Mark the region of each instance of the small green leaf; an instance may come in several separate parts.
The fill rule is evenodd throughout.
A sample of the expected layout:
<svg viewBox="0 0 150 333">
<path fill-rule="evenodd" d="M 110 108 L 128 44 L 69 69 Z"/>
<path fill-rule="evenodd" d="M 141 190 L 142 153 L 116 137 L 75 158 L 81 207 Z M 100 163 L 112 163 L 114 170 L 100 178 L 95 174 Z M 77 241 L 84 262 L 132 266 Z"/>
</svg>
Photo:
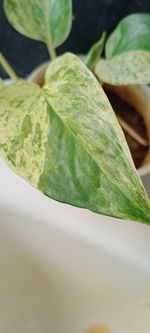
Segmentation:
<svg viewBox="0 0 150 333">
<path fill-rule="evenodd" d="M 114 56 L 124 52 L 132 51 L 137 50 L 149 51 L 150 53 L 150 14 L 145 14 L 141 13 L 141 14 L 137 13 L 139 14 L 132 14 L 124 18 L 118 25 L 112 34 L 111 34 L 106 43 L 106 59 L 110 59 Z"/>
<path fill-rule="evenodd" d="M 97 64 L 94 70 L 96 75 L 99 79 L 100 81 L 114 85 L 118 85 L 141 84 L 150 84 L 150 52 L 138 51 L 132 51 L 134 52 L 129 52 L 121 54 L 112 58 L 113 59 L 107 60 L 101 59 Z"/>
<path fill-rule="evenodd" d="M 91 69 L 95 66 L 99 59 L 103 51 L 106 38 L 106 32 L 103 32 L 103 33 L 100 40 L 95 43 L 91 48 L 85 58 L 84 62 L 86 66 L 90 69 Z"/>
<path fill-rule="evenodd" d="M 17 82 L 1 89 L 0 100 L 0 153 L 14 170 L 49 197 L 72 205 L 89 209 L 95 212 L 116 217 L 150 223 L 150 203 L 136 171 L 127 145 L 124 136 L 109 102 L 103 90 L 93 75 L 77 57 L 71 54 L 66 54 L 50 64 L 46 77 L 46 86 L 42 89 L 33 84 L 24 82 Z"/>
<path fill-rule="evenodd" d="M 15 29 L 24 35 L 30 38 L 41 41 L 45 42 L 49 48 L 53 47 L 54 48 L 58 46 L 64 42 L 70 33 L 72 20 L 72 0 L 4 0 L 4 6 L 5 12 L 9 21 Z"/>
</svg>

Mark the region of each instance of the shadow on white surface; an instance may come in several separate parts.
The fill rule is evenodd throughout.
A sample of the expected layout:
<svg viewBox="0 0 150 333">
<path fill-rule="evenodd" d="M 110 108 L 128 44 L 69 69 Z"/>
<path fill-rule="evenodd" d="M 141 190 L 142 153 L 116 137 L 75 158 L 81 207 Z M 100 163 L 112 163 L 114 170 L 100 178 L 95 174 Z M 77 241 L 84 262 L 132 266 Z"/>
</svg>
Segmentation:
<svg viewBox="0 0 150 333">
<path fill-rule="evenodd" d="M 110 329 L 110 333 L 149 333 L 150 321 L 150 227 L 133 222 L 116 220 L 55 202 L 44 196 L 7 168 L 3 162 L 0 165 L 0 296 L 0 333 L 84 333 L 88 327 L 97 324 L 104 324 Z"/>
<path fill-rule="evenodd" d="M 42 333 L 74 333 L 78 332 L 84 333 L 86 328 L 95 324 L 104 324 L 110 328 L 110 332 L 119 333 L 148 333 L 150 325 L 150 310 L 149 306 L 150 300 L 150 274 L 145 270 L 140 268 L 128 261 L 122 259 L 114 253 L 107 251 L 102 247 L 94 247 L 90 243 L 56 228 L 52 225 L 42 224 L 39 220 L 29 216 L 29 214 L 21 214 L 14 211 L 1 208 L 0 211 L 1 216 L 0 233 L 0 270 L 1 274 L 0 287 L 0 332 L 7 333 L 26 333 L 31 332 Z"/>
</svg>

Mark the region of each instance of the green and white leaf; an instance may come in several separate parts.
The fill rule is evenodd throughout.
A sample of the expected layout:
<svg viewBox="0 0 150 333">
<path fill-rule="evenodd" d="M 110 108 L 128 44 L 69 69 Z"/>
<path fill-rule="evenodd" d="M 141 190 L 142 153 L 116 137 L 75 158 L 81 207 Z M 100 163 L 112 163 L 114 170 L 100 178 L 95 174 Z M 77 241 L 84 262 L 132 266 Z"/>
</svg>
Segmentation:
<svg viewBox="0 0 150 333">
<path fill-rule="evenodd" d="M 45 42 L 47 45 L 51 44 L 54 48 L 58 46 L 64 42 L 70 33 L 72 21 L 72 0 L 4 0 L 4 7 L 6 15 L 9 21 L 15 29 L 24 35 L 30 38 L 41 41 Z"/>
<path fill-rule="evenodd" d="M 134 167 L 124 136 L 109 102 L 103 90 L 93 75 L 77 57 L 71 54 L 66 54 L 50 64 L 46 77 L 46 85 L 43 90 L 33 84 L 24 82 L 17 82 L 7 87 L 2 88 L 0 96 L 0 154 L 4 156 L 10 166 L 20 175 L 45 194 L 53 199 L 73 205 L 89 209 L 95 212 L 116 217 L 150 223 L 150 204 L 145 191 Z"/>
<path fill-rule="evenodd" d="M 45 161 L 45 144 L 47 141 L 48 129 L 49 125 L 48 123 L 49 119 L 47 111 L 47 104 L 42 94 L 42 90 L 37 86 L 35 84 L 19 81 L 15 83 L 5 86 L 1 89 L 0 98 L 0 153 L 7 161 L 10 167 L 18 174 L 30 182 L 33 186 L 37 187 L 40 173 L 42 173 Z"/>
<path fill-rule="evenodd" d="M 113 33 L 111 34 L 106 43 L 106 49 L 105 47 L 106 55 L 106 59 L 110 59 L 115 56 L 124 52 L 127 52 L 137 50 L 145 51 L 150 52 L 150 14 L 136 13 L 137 14 L 132 14 L 126 17 L 122 20 L 120 22 L 117 26 Z"/>
<path fill-rule="evenodd" d="M 51 118 L 55 127 L 54 131 L 50 134 L 46 152 L 47 159 L 44 170 L 39 183 L 41 190 L 48 195 L 56 198 L 61 201 L 69 203 L 73 205 L 87 208 L 99 213 L 127 219 L 135 219 L 150 222 L 150 204 L 144 189 L 133 165 L 132 159 L 122 131 L 117 121 L 111 106 L 104 92 L 93 75 L 75 55 L 67 54 L 52 63 L 47 72 L 45 89 L 47 98 L 49 103 L 55 111 L 55 116 L 51 114 Z M 53 161 L 53 172 L 50 178 L 50 173 L 52 170 L 51 161 Z M 52 139 L 55 137 L 56 142 Z"/>
<path fill-rule="evenodd" d="M 103 51 L 106 38 L 106 32 L 103 32 L 103 33 L 99 41 L 96 42 L 91 48 L 85 58 L 84 62 L 86 66 L 90 69 L 94 68 L 94 67 L 98 61 Z"/>
<path fill-rule="evenodd" d="M 132 51 L 134 52 L 129 52 L 116 56 L 109 60 L 107 60 L 101 59 L 97 64 L 94 70 L 96 75 L 99 79 L 100 81 L 114 85 L 118 85 L 141 84 L 150 84 L 150 52 L 138 51 Z"/>
</svg>

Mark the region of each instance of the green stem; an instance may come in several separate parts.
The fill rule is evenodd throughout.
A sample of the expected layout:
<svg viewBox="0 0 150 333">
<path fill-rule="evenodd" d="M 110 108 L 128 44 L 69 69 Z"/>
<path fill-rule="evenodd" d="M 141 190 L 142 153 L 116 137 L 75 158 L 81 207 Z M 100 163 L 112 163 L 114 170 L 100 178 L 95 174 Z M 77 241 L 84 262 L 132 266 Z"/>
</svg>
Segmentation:
<svg viewBox="0 0 150 333">
<path fill-rule="evenodd" d="M 48 44 L 47 45 L 47 49 L 48 47 L 49 54 L 52 60 L 53 60 L 57 57 L 55 49 L 52 47 L 51 41 L 50 40 Z"/>
<path fill-rule="evenodd" d="M 16 74 L 10 65 L 7 61 L 5 57 L 4 57 L 2 53 L 0 53 L 0 63 L 8 74 L 10 78 L 11 78 L 16 81 L 17 79 L 18 81 L 18 78 Z"/>
</svg>

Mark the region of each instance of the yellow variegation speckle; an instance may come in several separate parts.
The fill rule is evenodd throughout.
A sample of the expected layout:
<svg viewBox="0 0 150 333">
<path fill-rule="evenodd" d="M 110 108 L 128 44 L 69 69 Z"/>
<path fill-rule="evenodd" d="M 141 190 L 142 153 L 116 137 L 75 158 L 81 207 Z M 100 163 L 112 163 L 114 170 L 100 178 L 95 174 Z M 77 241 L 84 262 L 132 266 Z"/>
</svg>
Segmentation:
<svg viewBox="0 0 150 333">
<path fill-rule="evenodd" d="M 100 60 L 97 64 L 95 69 L 95 73 L 97 76 L 101 81 L 109 83 L 113 85 L 118 85 L 141 84 L 149 84 L 150 82 L 150 52 L 135 50 L 137 51 L 131 51 L 122 53 L 113 57 L 110 59 L 100 59 Z"/>
</svg>

